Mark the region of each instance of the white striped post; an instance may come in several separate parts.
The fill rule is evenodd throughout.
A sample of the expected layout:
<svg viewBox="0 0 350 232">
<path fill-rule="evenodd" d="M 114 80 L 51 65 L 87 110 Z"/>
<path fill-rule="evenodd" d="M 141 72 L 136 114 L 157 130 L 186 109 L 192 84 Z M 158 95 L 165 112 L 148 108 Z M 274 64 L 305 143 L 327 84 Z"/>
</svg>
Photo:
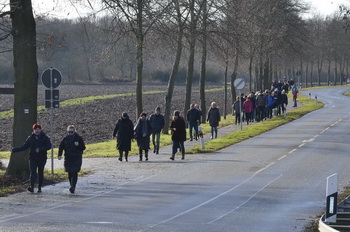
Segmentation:
<svg viewBox="0 0 350 232">
<path fill-rule="evenodd" d="M 326 202 L 326 209 L 325 222 L 328 223 L 334 223 L 336 222 L 337 208 L 338 185 L 338 174 L 336 173 L 332 175 L 328 177 L 327 177 Z"/>
</svg>

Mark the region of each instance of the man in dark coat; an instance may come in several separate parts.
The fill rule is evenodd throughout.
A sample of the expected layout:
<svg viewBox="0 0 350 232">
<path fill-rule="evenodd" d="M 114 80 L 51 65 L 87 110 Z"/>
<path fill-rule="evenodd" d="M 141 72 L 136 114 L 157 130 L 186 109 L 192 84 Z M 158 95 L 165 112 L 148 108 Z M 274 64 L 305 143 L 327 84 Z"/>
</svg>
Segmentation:
<svg viewBox="0 0 350 232">
<path fill-rule="evenodd" d="M 152 141 L 154 148 L 154 153 L 159 154 L 160 138 L 160 134 L 165 124 L 164 116 L 162 115 L 160 111 L 160 107 L 158 107 L 155 109 L 155 113 L 151 115 L 149 120 L 151 124 L 152 130 Z"/>
<path fill-rule="evenodd" d="M 187 112 L 186 118 L 188 122 L 189 128 L 190 137 L 190 141 L 194 140 L 193 139 L 193 134 L 192 130 L 194 129 L 195 133 L 195 138 L 197 141 L 198 135 L 198 125 L 200 121 L 200 112 L 195 108 L 195 104 L 191 104 L 190 108 Z"/>
<path fill-rule="evenodd" d="M 139 161 L 142 161 L 142 153 L 144 149 L 145 151 L 145 160 L 148 161 L 148 152 L 150 148 L 150 136 L 152 132 L 152 128 L 150 123 L 148 119 L 147 121 L 147 114 L 145 113 L 141 113 L 140 117 L 138 120 L 136 125 L 134 129 L 135 135 L 136 140 L 138 145 L 139 151 Z"/>
<path fill-rule="evenodd" d="M 117 121 L 113 134 L 113 138 L 115 138 L 117 134 L 117 147 L 116 147 L 119 152 L 119 161 L 122 161 L 123 153 L 124 151 L 125 153 L 125 159 L 127 163 L 128 161 L 128 154 L 130 150 L 131 152 L 131 142 L 134 137 L 134 126 L 127 113 L 123 111 L 122 117 Z"/>
<path fill-rule="evenodd" d="M 208 112 L 207 119 L 207 123 L 208 121 L 211 127 L 211 137 L 213 140 L 214 136 L 214 131 L 215 133 L 215 138 L 217 138 L 217 128 L 219 124 L 220 120 L 220 113 L 218 108 L 216 102 L 212 102 L 211 105 L 211 106 Z"/>
<path fill-rule="evenodd" d="M 70 187 L 69 191 L 74 194 L 78 178 L 78 173 L 81 169 L 82 163 L 82 158 L 83 152 L 86 148 L 84 142 L 82 138 L 76 131 L 75 127 L 71 124 L 67 129 L 67 135 L 64 137 L 59 146 L 58 159 L 60 160 L 62 156 L 63 150 L 64 152 L 65 159 L 64 163 L 65 171 L 68 172 L 68 178 L 70 183 Z"/>
<path fill-rule="evenodd" d="M 186 141 L 186 127 L 185 120 L 180 116 L 180 112 L 175 110 L 173 119 L 170 126 L 170 127 L 172 134 L 172 142 L 173 140 L 172 149 L 172 157 L 171 155 L 170 159 L 174 160 L 175 156 L 176 152 L 177 154 L 177 150 L 179 147 L 182 153 L 182 160 L 185 159 L 185 152 L 184 141 Z"/>
<path fill-rule="evenodd" d="M 42 128 L 40 124 L 35 124 L 32 126 L 33 132 L 27 139 L 23 145 L 18 147 L 12 148 L 12 152 L 18 152 L 30 149 L 29 154 L 30 176 L 30 186 L 26 189 L 33 194 L 34 190 L 34 185 L 38 174 L 38 193 L 41 193 L 41 190 L 43 182 L 43 175 L 44 169 L 47 159 L 47 150 L 51 149 L 52 145 L 49 137 L 42 131 Z"/>
</svg>

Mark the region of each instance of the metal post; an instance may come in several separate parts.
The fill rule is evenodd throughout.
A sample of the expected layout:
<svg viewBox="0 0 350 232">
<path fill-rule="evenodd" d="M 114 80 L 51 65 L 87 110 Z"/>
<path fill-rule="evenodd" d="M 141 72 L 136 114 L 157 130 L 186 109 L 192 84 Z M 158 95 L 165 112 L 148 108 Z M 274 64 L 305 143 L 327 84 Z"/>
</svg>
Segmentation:
<svg viewBox="0 0 350 232">
<path fill-rule="evenodd" d="M 54 174 L 54 128 L 53 121 L 54 123 L 53 105 L 53 73 L 52 75 L 53 70 L 54 69 L 50 68 L 50 88 L 51 96 L 50 103 L 51 101 L 50 113 L 50 117 L 51 135 L 51 141 L 52 145 L 51 150 L 51 173 Z"/>
<path fill-rule="evenodd" d="M 242 118 L 243 120 L 242 114 L 243 116 L 242 111 L 242 102 L 243 104 L 240 91 L 239 89 L 238 94 L 239 92 L 240 106 L 239 104 L 240 108 L 240 122 L 241 132 L 243 128 L 241 127 L 243 127 Z"/>
</svg>

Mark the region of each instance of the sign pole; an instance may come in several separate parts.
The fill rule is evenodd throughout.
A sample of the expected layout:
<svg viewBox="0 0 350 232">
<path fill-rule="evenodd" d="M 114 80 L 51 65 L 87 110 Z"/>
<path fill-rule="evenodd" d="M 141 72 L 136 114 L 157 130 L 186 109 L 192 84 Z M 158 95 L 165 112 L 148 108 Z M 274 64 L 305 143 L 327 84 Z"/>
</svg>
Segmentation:
<svg viewBox="0 0 350 232">
<path fill-rule="evenodd" d="M 52 144 L 51 151 L 51 163 L 52 169 L 51 171 L 53 175 L 54 173 L 54 128 L 53 123 L 54 119 L 53 110 L 53 97 L 51 96 L 51 98 L 50 117 L 51 135 L 51 140 Z M 52 96 L 53 94 L 53 70 L 51 67 L 50 70 L 50 89 L 51 94 Z"/>
</svg>

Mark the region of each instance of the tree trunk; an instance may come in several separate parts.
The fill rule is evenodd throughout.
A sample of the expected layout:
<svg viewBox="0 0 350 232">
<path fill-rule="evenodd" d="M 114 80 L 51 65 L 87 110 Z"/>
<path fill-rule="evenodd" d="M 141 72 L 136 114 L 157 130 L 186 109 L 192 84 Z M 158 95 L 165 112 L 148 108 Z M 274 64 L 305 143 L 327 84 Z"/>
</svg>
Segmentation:
<svg viewBox="0 0 350 232">
<path fill-rule="evenodd" d="M 195 0 L 190 0 L 190 13 L 191 17 L 190 22 L 190 33 L 189 48 L 189 52 L 188 67 L 186 81 L 186 94 L 185 98 L 184 115 L 185 116 L 190 107 L 191 101 L 192 86 L 194 70 L 194 66 L 195 46 L 196 40 L 195 33 L 196 27 L 194 7 L 195 5 Z"/>
<path fill-rule="evenodd" d="M 184 30 L 182 21 L 181 20 L 181 13 L 179 3 L 178 1 L 174 1 L 175 6 L 177 13 L 178 30 L 177 41 L 177 46 L 175 59 L 170 77 L 168 83 L 167 93 L 165 99 L 165 114 L 164 112 L 165 125 L 163 129 L 163 134 L 168 134 L 170 121 L 171 113 L 171 105 L 175 83 L 178 71 L 181 58 L 182 50 L 183 46 L 182 42 L 183 34 L 183 30 Z"/>
<path fill-rule="evenodd" d="M 139 117 L 143 110 L 142 94 L 143 64 L 143 37 L 144 39 L 143 30 L 143 0 L 137 0 L 138 4 L 137 23 L 137 31 L 136 40 L 137 58 L 136 56 L 137 64 L 137 71 L 136 76 L 137 74 L 136 81 L 136 103 L 137 107 L 136 112 L 136 119 Z"/>
<path fill-rule="evenodd" d="M 337 60 L 335 60 L 334 73 L 334 86 L 338 85 L 337 84 L 338 69 L 337 68 L 338 64 Z"/>
<path fill-rule="evenodd" d="M 202 49 L 201 66 L 200 85 L 200 102 L 202 113 L 203 113 L 202 118 L 202 123 L 206 123 L 206 108 L 205 89 L 206 70 L 207 50 L 207 1 L 203 0 L 203 28 L 202 32 L 203 34 Z"/>
<path fill-rule="evenodd" d="M 310 78 L 310 87 L 313 87 L 313 69 L 314 63 L 315 62 L 311 61 L 311 65 Z"/>
<path fill-rule="evenodd" d="M 226 119 L 227 111 L 227 85 L 228 69 L 228 55 L 226 52 L 225 72 L 224 75 L 224 119 Z"/>
<path fill-rule="evenodd" d="M 305 84 L 307 88 L 308 86 L 308 77 L 309 67 L 309 63 L 307 59 L 306 63 L 305 78 Z"/>
<path fill-rule="evenodd" d="M 239 60 L 239 54 L 237 50 L 236 51 L 236 55 L 235 60 L 234 67 L 233 71 L 231 75 L 231 104 L 232 106 L 235 101 L 236 97 L 236 90 L 234 86 L 234 82 L 237 77 L 238 64 Z"/>
<path fill-rule="evenodd" d="M 251 56 L 249 62 L 249 92 L 252 92 L 252 81 L 253 83 L 252 76 L 252 72 L 253 58 L 255 57 Z"/>
<path fill-rule="evenodd" d="M 331 59 L 329 59 L 328 62 L 328 71 L 327 82 L 327 86 L 330 86 L 331 72 Z"/>
<path fill-rule="evenodd" d="M 36 25 L 33 15 L 31 1 L 23 0 L 10 0 L 12 25 L 13 47 L 13 59 L 15 84 L 14 109 L 13 138 L 13 146 L 18 146 L 24 143 L 25 140 L 31 132 L 31 127 L 37 120 L 37 97 L 38 75 L 38 70 L 36 54 Z M 11 155 L 10 161 L 6 173 L 8 175 L 14 175 L 22 178 L 26 178 L 29 176 L 28 153 L 27 151 Z"/>
</svg>

